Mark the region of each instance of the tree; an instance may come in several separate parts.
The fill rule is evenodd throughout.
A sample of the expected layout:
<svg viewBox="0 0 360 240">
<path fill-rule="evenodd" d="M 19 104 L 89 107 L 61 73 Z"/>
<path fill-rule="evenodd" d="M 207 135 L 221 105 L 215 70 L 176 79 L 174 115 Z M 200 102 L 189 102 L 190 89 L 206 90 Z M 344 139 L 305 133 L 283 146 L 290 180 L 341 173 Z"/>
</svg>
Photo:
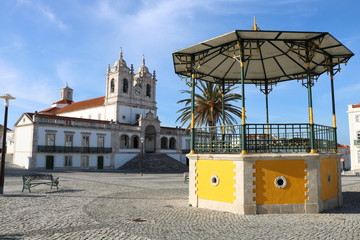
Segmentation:
<svg viewBox="0 0 360 240">
<path fill-rule="evenodd" d="M 228 125 L 236 124 L 237 122 L 234 116 L 241 118 L 242 115 L 240 107 L 232 105 L 231 102 L 237 102 L 242 99 L 241 95 L 236 93 L 230 93 L 238 87 L 230 86 L 225 88 L 223 102 L 222 99 L 222 91 L 220 86 L 214 83 L 200 81 L 200 84 L 196 84 L 196 89 L 201 91 L 195 94 L 195 111 L 194 116 L 195 122 L 195 126 L 216 126 L 216 124 L 222 124 L 223 118 L 223 113 L 222 108 L 224 103 L 225 124 Z M 175 120 L 181 122 L 183 127 L 189 121 L 188 129 L 190 127 L 191 117 L 191 98 L 187 98 L 179 101 L 176 103 L 185 103 L 185 107 L 177 111 L 177 112 L 182 114 Z M 183 90 L 180 92 L 191 95 L 191 90 Z"/>
</svg>

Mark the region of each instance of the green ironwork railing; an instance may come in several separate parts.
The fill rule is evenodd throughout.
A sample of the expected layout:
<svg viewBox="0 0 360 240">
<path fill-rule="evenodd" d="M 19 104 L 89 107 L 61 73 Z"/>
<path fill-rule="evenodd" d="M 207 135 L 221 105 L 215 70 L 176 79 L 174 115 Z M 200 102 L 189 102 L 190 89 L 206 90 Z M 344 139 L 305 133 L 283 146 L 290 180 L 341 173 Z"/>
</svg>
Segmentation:
<svg viewBox="0 0 360 240">
<path fill-rule="evenodd" d="M 354 145 L 360 145 L 360 140 L 354 140 Z"/>
<path fill-rule="evenodd" d="M 302 152 L 309 152 L 311 148 L 310 143 L 310 124 L 246 124 L 246 151 L 252 153 L 263 153 Z M 225 126 L 222 126 L 195 128 L 195 140 L 194 149 L 196 153 L 239 153 L 243 150 L 241 142 L 241 125 L 229 125 Z M 336 143 L 334 139 L 335 133 L 335 128 L 331 127 L 314 124 L 315 150 L 319 152 L 332 152 L 336 150 Z"/>
</svg>

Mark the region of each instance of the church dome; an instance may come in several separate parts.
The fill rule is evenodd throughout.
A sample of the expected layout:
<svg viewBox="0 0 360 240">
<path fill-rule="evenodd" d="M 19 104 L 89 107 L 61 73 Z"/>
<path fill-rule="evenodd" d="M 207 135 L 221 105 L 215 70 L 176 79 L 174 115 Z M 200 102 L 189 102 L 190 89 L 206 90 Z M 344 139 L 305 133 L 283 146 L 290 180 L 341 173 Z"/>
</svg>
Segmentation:
<svg viewBox="0 0 360 240">
<path fill-rule="evenodd" d="M 142 64 L 139 68 L 138 71 L 140 73 L 149 73 L 149 71 L 147 67 L 145 65 L 145 59 L 143 55 Z"/>
<path fill-rule="evenodd" d="M 124 67 L 128 68 L 126 62 L 123 58 L 123 54 L 122 49 L 121 47 L 120 53 L 120 57 L 116 62 L 115 60 L 114 66 L 118 66 L 120 69 L 120 67 Z"/>
</svg>

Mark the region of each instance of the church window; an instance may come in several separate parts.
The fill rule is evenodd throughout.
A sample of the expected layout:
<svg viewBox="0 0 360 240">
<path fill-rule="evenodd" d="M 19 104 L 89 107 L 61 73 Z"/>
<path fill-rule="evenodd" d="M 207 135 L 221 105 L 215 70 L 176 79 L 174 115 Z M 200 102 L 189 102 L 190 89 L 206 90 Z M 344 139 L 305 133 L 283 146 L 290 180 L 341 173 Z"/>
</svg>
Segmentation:
<svg viewBox="0 0 360 240">
<path fill-rule="evenodd" d="M 172 137 L 170 140 L 169 145 L 169 149 L 176 149 L 176 139 Z"/>
<path fill-rule="evenodd" d="M 167 147 L 168 143 L 168 139 L 166 137 L 162 137 L 161 140 L 161 149 L 168 149 L 168 145 Z"/>
<path fill-rule="evenodd" d="M 67 92 L 67 100 L 71 100 L 72 99 L 71 96 L 71 92 Z"/>
<path fill-rule="evenodd" d="M 129 80 L 125 79 L 123 81 L 123 93 L 127 93 L 128 91 L 128 81 Z"/>
<path fill-rule="evenodd" d="M 138 136 L 134 136 L 132 140 L 132 147 L 135 149 L 139 148 L 139 137 Z"/>
<path fill-rule="evenodd" d="M 129 148 L 129 137 L 126 135 L 121 135 L 120 140 L 120 147 L 121 149 L 125 149 Z"/>
<path fill-rule="evenodd" d="M 122 115 L 122 119 L 126 119 L 126 116 L 124 115 Z"/>
<path fill-rule="evenodd" d="M 357 135 L 356 133 L 357 138 L 355 139 L 360 140 L 360 131 L 357 131 Z"/>
<path fill-rule="evenodd" d="M 147 97 L 151 97 L 151 85 L 149 84 L 147 84 L 146 89 L 146 95 Z"/>
<path fill-rule="evenodd" d="M 110 86 L 110 93 L 114 93 L 115 89 L 115 84 L 114 79 L 111 79 Z"/>
<path fill-rule="evenodd" d="M 67 167 L 72 167 L 72 156 L 65 156 L 64 159 L 64 166 Z"/>
</svg>

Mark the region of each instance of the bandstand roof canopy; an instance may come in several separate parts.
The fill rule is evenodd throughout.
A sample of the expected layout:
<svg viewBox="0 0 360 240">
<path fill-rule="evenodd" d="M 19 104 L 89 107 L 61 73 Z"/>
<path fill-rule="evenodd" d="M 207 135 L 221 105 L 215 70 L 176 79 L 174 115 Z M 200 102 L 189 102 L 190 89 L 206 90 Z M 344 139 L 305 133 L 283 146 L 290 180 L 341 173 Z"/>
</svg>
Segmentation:
<svg viewBox="0 0 360 240">
<path fill-rule="evenodd" d="M 243 48 L 243 55 L 245 83 L 262 84 L 276 84 L 277 82 L 302 79 L 306 78 L 306 61 L 310 62 L 310 76 L 316 77 L 333 68 L 337 69 L 337 65 L 347 62 L 354 54 L 339 41 L 330 34 L 326 32 L 309 32 L 275 31 L 236 30 L 177 51 L 173 53 L 173 59 L 175 71 L 179 75 L 187 77 L 191 77 L 191 68 L 195 71 L 197 79 L 212 82 L 217 82 L 240 83 L 241 70 L 240 63 L 242 57 L 241 53 Z"/>
</svg>

